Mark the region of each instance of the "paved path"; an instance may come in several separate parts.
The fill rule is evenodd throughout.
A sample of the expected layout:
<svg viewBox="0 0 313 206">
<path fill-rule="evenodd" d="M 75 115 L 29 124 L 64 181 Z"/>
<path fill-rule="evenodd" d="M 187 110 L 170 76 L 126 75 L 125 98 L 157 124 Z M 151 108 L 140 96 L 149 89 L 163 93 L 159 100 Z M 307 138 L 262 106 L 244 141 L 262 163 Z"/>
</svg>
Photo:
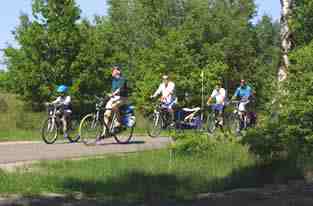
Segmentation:
<svg viewBox="0 0 313 206">
<path fill-rule="evenodd" d="M 130 144 L 117 144 L 113 138 L 107 139 L 100 145 L 90 146 L 85 146 L 84 144 L 80 143 L 57 142 L 57 143 L 50 145 L 40 142 L 16 142 L 0 143 L 0 165 L 35 161 L 44 160 L 48 160 L 69 159 L 90 156 L 100 155 L 112 153 L 119 153 L 132 152 L 164 148 L 169 144 L 171 140 L 165 137 L 156 138 L 140 137 L 134 137 Z"/>
</svg>

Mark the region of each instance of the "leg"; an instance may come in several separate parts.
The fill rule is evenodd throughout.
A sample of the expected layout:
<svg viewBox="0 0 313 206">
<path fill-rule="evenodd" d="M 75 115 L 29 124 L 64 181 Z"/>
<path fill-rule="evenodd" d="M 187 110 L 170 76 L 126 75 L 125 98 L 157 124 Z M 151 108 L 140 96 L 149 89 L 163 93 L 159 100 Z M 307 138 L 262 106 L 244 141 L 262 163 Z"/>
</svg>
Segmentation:
<svg viewBox="0 0 313 206">
<path fill-rule="evenodd" d="M 111 98 L 107 103 L 105 107 L 104 117 L 102 118 L 104 118 L 104 122 L 105 124 L 103 126 L 103 131 L 101 136 L 105 136 L 106 132 L 106 127 L 105 125 L 109 126 L 109 122 L 112 112 L 112 106 L 114 102 L 114 98 Z"/>
<path fill-rule="evenodd" d="M 69 137 L 68 136 L 67 129 L 67 124 L 66 117 L 64 114 L 61 119 L 63 126 L 63 133 L 65 138 Z"/>
</svg>

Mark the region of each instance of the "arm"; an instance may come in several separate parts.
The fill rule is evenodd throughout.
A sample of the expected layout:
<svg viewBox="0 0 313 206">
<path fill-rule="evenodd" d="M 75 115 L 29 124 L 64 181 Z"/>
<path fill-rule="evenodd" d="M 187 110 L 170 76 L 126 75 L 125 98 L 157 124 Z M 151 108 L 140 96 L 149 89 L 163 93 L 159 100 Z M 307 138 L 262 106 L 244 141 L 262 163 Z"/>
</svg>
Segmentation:
<svg viewBox="0 0 313 206">
<path fill-rule="evenodd" d="M 160 93 L 161 95 L 162 89 L 162 84 L 160 84 L 158 88 L 152 96 L 153 98 L 159 95 Z"/>
<path fill-rule="evenodd" d="M 71 97 L 69 96 L 68 95 L 63 103 L 65 105 L 70 105 L 71 103 Z"/>
<path fill-rule="evenodd" d="M 208 99 L 207 104 L 211 104 L 210 103 L 215 96 L 217 95 L 217 91 L 215 90 L 214 89 L 211 95 Z"/>
<path fill-rule="evenodd" d="M 56 104 L 60 103 L 61 98 L 59 97 L 57 97 L 57 99 L 50 103 L 52 104 Z"/>
<path fill-rule="evenodd" d="M 221 90 L 222 102 L 225 103 L 226 93 L 226 91 L 223 87 Z"/>
</svg>

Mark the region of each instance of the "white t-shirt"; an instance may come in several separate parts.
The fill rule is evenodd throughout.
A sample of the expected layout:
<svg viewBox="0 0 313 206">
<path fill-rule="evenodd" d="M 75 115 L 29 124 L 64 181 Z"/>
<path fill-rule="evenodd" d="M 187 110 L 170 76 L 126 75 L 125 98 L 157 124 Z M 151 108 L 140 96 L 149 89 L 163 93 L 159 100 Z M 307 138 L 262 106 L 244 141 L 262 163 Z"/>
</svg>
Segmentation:
<svg viewBox="0 0 313 206">
<path fill-rule="evenodd" d="M 59 96 L 56 100 L 51 103 L 56 104 L 62 104 L 68 106 L 71 104 L 71 97 L 69 96 L 63 96 L 65 97 Z"/>
<path fill-rule="evenodd" d="M 226 95 L 226 90 L 223 88 L 218 89 L 220 90 L 214 89 L 211 95 L 211 98 L 215 98 L 216 102 L 216 104 L 223 104 L 224 106 L 224 103 Z"/>
<path fill-rule="evenodd" d="M 153 96 L 158 96 L 156 95 L 162 94 L 162 97 L 167 97 L 164 100 L 164 102 L 169 102 L 167 103 L 174 101 L 175 99 L 174 95 L 175 89 L 175 85 L 174 83 L 170 81 L 170 82 L 166 83 L 168 84 L 162 83 L 160 84 L 157 90 L 154 94 Z"/>
</svg>

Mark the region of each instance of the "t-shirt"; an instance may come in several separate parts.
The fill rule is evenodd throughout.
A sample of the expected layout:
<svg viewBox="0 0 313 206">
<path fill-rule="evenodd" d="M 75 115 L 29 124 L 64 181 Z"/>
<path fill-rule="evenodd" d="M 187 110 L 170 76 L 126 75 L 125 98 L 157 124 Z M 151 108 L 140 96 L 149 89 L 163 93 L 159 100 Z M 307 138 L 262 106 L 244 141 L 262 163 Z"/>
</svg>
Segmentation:
<svg viewBox="0 0 313 206">
<path fill-rule="evenodd" d="M 165 102 L 170 102 L 174 100 L 175 99 L 174 95 L 175 89 L 175 85 L 174 83 L 170 81 L 170 82 L 166 83 L 168 84 L 162 83 L 160 84 L 157 90 L 154 94 L 153 96 L 158 96 L 156 95 L 162 94 L 162 97 L 166 97 Z"/>
<path fill-rule="evenodd" d="M 128 96 L 127 81 L 124 77 L 121 77 L 117 78 L 113 78 L 112 81 L 112 93 L 113 93 L 118 90 L 119 90 L 119 96 L 126 97 Z"/>
<path fill-rule="evenodd" d="M 59 104 L 64 105 L 64 108 L 67 109 L 71 109 L 71 97 L 69 96 L 58 96 L 56 100 L 51 103 L 55 104 Z"/>
<path fill-rule="evenodd" d="M 226 90 L 223 88 L 219 88 L 221 89 L 216 90 L 218 89 L 214 89 L 211 95 L 211 98 L 215 98 L 216 104 L 223 104 L 224 106 L 224 102 L 226 95 Z"/>
<path fill-rule="evenodd" d="M 250 86 L 246 85 L 245 87 L 241 87 L 241 86 L 237 88 L 235 93 L 234 96 L 241 98 L 249 98 L 251 96 L 252 92 L 252 88 Z"/>
</svg>

